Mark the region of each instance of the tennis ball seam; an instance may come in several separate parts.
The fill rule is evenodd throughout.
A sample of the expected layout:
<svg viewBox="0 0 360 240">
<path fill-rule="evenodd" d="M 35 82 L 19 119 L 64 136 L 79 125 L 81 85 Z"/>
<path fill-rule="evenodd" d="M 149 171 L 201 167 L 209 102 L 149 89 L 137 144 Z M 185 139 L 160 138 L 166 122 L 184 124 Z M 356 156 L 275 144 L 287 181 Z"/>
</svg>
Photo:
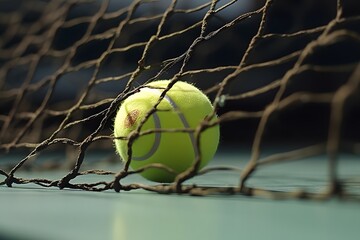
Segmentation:
<svg viewBox="0 0 360 240">
<path fill-rule="evenodd" d="M 137 157 L 136 156 L 132 157 L 132 160 L 141 161 L 147 160 L 149 158 L 156 152 L 160 144 L 161 138 L 161 133 L 159 132 L 155 132 L 155 137 L 154 142 L 150 150 L 145 154 L 143 156 Z M 159 117 L 157 113 L 155 111 L 152 115 L 154 122 L 154 124 L 156 129 L 160 129 L 161 127 L 161 122 Z"/>
<path fill-rule="evenodd" d="M 132 160 L 139 161 L 143 161 L 150 158 L 153 154 L 154 155 L 160 145 L 161 137 L 161 132 L 155 132 L 155 138 L 153 144 L 151 148 L 145 155 L 138 157 L 133 156 Z M 178 106 L 172 98 L 166 94 L 163 98 L 170 104 L 173 109 L 177 114 L 182 124 L 185 128 L 190 128 L 190 126 L 186 118 Z M 195 156 L 195 160 L 196 159 L 199 153 L 199 152 L 198 148 L 196 144 L 196 140 L 193 132 L 188 132 L 189 136 Z M 160 129 L 161 127 L 161 122 L 159 116 L 158 116 L 155 111 L 152 115 L 153 116 L 154 124 L 156 129 Z M 160 90 L 152 88 L 144 88 L 140 91 L 145 91 L 156 92 L 156 94 L 160 94 L 160 96 L 162 92 Z"/>
</svg>

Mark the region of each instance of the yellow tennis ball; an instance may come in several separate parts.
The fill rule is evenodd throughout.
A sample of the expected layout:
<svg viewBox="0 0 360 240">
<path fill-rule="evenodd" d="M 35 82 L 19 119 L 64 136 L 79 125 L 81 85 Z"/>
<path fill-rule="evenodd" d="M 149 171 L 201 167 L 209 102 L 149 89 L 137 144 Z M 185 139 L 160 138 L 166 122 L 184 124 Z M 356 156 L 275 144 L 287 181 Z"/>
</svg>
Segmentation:
<svg viewBox="0 0 360 240">
<path fill-rule="evenodd" d="M 192 132 L 155 132 L 150 134 L 140 136 L 132 143 L 132 155 L 130 167 L 135 170 L 153 163 L 160 163 L 172 169 L 176 174 L 160 169 L 151 168 L 141 173 L 142 176 L 152 181 L 161 182 L 173 182 L 177 174 L 181 173 L 190 167 L 194 162 L 199 152 L 197 148 L 195 134 Z M 199 89 L 192 85 L 184 82 L 178 81 L 168 92 L 157 107 L 155 112 L 150 116 L 141 128 L 141 132 L 157 129 L 195 129 L 204 118 L 213 112 L 213 107 L 207 96 L 202 93 Z M 138 92 L 127 98 L 121 105 L 117 113 L 114 124 L 114 137 L 125 137 L 132 133 L 139 125 L 149 111 L 158 101 L 161 94 L 171 81 L 167 80 L 162 80 L 153 82 L 148 84 Z M 200 138 L 201 163 L 200 168 L 204 167 L 215 154 L 219 141 L 219 126 L 217 125 L 208 129 L 201 133 Z M 115 139 L 116 150 L 124 161 L 128 161 L 128 140 Z M 218 118 L 214 116 L 213 121 Z"/>
</svg>

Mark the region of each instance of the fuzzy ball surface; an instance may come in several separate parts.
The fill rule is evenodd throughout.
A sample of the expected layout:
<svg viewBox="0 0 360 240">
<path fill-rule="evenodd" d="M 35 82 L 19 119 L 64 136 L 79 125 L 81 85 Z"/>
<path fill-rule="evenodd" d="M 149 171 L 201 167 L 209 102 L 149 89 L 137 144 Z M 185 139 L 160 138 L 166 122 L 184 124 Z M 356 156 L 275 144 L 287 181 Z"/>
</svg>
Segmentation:
<svg viewBox="0 0 360 240">
<path fill-rule="evenodd" d="M 204 118 L 213 112 L 213 107 L 207 96 L 194 86 L 186 82 L 178 81 L 170 89 L 157 107 L 155 112 L 151 114 L 141 127 L 140 132 L 140 136 L 134 140 L 131 146 L 132 154 L 130 161 L 130 167 L 135 170 L 153 163 L 159 163 L 173 170 L 173 174 L 165 170 L 151 168 L 142 172 L 141 175 L 149 180 L 157 182 L 173 182 L 177 174 L 181 173 L 190 167 L 194 162 L 199 153 L 201 154 L 201 160 L 200 169 L 206 165 L 213 157 L 218 147 L 220 131 L 218 125 L 207 129 L 200 134 L 200 150 L 197 146 L 195 133 L 187 130 L 197 128 Z M 167 80 L 160 80 L 148 84 L 141 88 L 139 92 L 132 95 L 122 102 L 114 121 L 114 137 L 127 137 L 138 129 L 141 122 L 158 101 L 162 93 L 171 81 Z M 116 149 L 123 161 L 129 161 L 128 150 L 128 140 L 115 139 L 115 145 Z M 155 130 L 156 131 L 149 134 L 142 135 L 143 132 Z M 215 115 L 211 121 L 216 121 L 217 117 Z M 175 129 L 182 131 L 174 132 Z"/>
</svg>

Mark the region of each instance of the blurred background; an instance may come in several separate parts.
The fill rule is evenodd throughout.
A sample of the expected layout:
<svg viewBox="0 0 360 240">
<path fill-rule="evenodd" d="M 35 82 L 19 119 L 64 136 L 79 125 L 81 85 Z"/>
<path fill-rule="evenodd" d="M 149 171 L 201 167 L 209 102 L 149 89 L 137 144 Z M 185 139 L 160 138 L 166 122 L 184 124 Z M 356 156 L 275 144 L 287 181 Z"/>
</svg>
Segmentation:
<svg viewBox="0 0 360 240">
<path fill-rule="evenodd" d="M 89 91 L 84 101 L 69 117 L 69 122 L 80 120 L 98 113 L 109 107 L 112 99 L 122 92 L 135 69 L 143 53 L 145 45 L 156 32 L 162 17 L 172 2 L 167 0 L 141 2 L 125 25 L 121 26 L 128 16 L 128 8 L 134 1 L 109 1 L 108 6 L 102 1 L 85 1 L 1 0 L 0 5 L 0 124 L 1 132 L 0 143 L 2 151 L 14 151 L 32 148 L 19 143 L 37 143 L 46 139 L 57 129 L 69 110 L 76 104 L 85 91 Z M 274 60 L 305 49 L 308 44 L 318 38 L 336 15 L 336 0 L 278 0 L 273 3 L 264 29 L 268 37 L 260 39 L 249 55 L 246 66 Z M 360 60 L 360 6 L 357 0 L 343 1 L 343 21 L 330 28 L 330 32 L 341 31 L 354 34 L 344 34 L 332 41 L 322 44 L 304 60 L 304 65 L 325 67 L 320 70 L 310 68 L 294 75 L 288 83 L 284 98 L 296 92 L 333 93 L 346 83 Z M 221 71 L 190 73 L 181 78 L 193 83 L 207 93 L 213 101 L 216 93 L 213 88 L 229 75 L 240 62 L 252 38 L 258 30 L 262 14 L 253 14 L 250 18 L 240 21 L 208 40 L 202 42 L 193 49 L 190 60 L 185 67 L 185 71 L 229 67 Z M 150 66 L 135 78 L 135 88 L 157 75 L 166 62 L 184 54 L 201 32 L 199 23 L 209 9 L 209 1 L 179 1 L 172 16 L 165 22 L 160 34 L 161 39 L 150 47 L 143 65 Z M 263 139 L 263 145 L 292 146 L 308 145 L 325 141 L 329 131 L 330 104 L 326 103 L 305 103 L 300 101 L 285 109 L 272 114 Z M 288 60 L 271 66 L 256 67 L 241 73 L 225 88 L 225 95 L 232 96 L 247 93 L 281 79 L 294 65 L 299 57 L 293 57 Z M 251 147 L 259 122 L 259 117 L 221 123 L 221 146 Z M 248 97 L 228 99 L 218 111 L 218 115 L 233 111 L 261 111 L 272 102 L 278 89 L 276 88 Z M 208 22 L 206 34 L 218 29 L 241 15 L 261 8 L 265 1 L 237 1 L 213 15 Z M 350 98 L 345 105 L 342 137 L 345 141 L 356 142 L 360 141 L 360 107 L 359 94 Z M 81 141 L 98 127 L 102 115 L 90 119 L 84 124 L 76 124 L 60 131 L 57 136 Z M 171 78 L 179 71 L 181 64 L 175 63 L 160 74 L 159 79 Z M 112 122 L 108 121 L 102 135 L 111 135 Z M 110 141 L 104 142 L 96 142 L 98 148 L 112 148 Z M 8 148 L 18 134 L 23 134 L 17 140 L 18 147 Z M 232 1 L 219 1 L 217 9 Z M 88 89 L 89 81 L 95 81 L 95 85 Z M 191 27 L 181 34 L 170 35 Z M 110 45 L 112 50 L 103 55 Z M 33 122 L 34 113 L 39 114 Z M 114 34 L 121 28 L 119 35 Z M 54 145 L 61 148 L 65 145 Z"/>
</svg>

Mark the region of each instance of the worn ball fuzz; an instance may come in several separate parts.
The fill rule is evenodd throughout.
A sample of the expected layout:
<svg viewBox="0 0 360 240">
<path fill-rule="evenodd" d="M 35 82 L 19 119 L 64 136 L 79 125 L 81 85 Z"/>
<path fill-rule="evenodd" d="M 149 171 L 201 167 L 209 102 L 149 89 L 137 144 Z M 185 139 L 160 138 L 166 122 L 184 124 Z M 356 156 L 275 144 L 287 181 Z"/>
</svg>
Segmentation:
<svg viewBox="0 0 360 240">
<path fill-rule="evenodd" d="M 190 167 L 201 152 L 201 159 L 200 170 L 214 157 L 219 141 L 219 126 L 216 125 L 207 129 L 200 134 L 200 148 L 197 147 L 195 133 L 187 130 L 197 128 L 202 121 L 208 116 L 213 113 L 213 107 L 207 96 L 194 86 L 185 82 L 178 81 L 171 88 L 150 116 L 141 127 L 140 136 L 134 140 L 131 146 L 132 153 L 130 167 L 134 170 L 156 163 L 161 164 L 172 170 L 172 173 L 163 169 L 150 168 L 142 172 L 141 175 L 149 180 L 162 183 L 173 182 L 176 176 Z M 141 88 L 139 92 L 132 95 L 123 101 L 117 113 L 114 123 L 114 137 L 128 137 L 136 130 L 145 117 L 158 101 L 162 93 L 171 81 L 163 80 L 150 83 Z M 128 140 L 115 139 L 116 150 L 124 161 L 129 161 L 128 150 Z M 142 133 L 153 130 L 157 130 L 149 134 L 142 135 Z M 214 116 L 210 121 L 216 121 L 218 117 Z M 176 129 L 183 132 L 169 132 Z"/>
</svg>

